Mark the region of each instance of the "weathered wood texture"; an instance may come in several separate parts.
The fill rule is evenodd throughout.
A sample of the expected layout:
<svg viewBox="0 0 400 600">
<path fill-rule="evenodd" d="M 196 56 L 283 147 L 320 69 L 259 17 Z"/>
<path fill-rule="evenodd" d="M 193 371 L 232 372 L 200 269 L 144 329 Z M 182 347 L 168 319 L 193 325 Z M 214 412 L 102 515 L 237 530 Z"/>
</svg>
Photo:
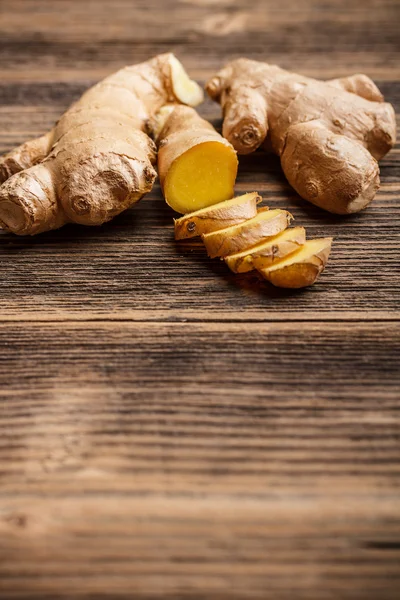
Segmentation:
<svg viewBox="0 0 400 600">
<path fill-rule="evenodd" d="M 288 208 L 312 235 L 334 235 L 335 242 L 328 267 L 317 286 L 302 292 L 281 292 L 249 276 L 234 277 L 220 261 L 210 261 L 199 242 L 175 244 L 172 233 L 172 213 L 163 201 L 158 186 L 140 205 L 101 228 L 70 227 L 29 239 L 0 234 L 0 599 L 200 599 L 254 598 L 278 600 L 398 599 L 400 592 L 400 543 L 399 296 L 400 154 L 398 145 L 381 164 L 382 185 L 374 203 L 364 213 L 348 218 L 333 217 L 299 199 L 285 182 L 276 159 L 261 152 L 241 160 L 237 191 L 258 190 L 270 206 Z M 373 76 L 400 114 L 398 0 L 265 1 L 183 0 L 98 1 L 0 0 L 0 153 L 45 130 L 88 85 L 121 66 L 169 49 L 176 52 L 193 76 L 203 81 L 227 60 L 242 55 L 265 60 L 321 78 L 363 71 Z M 218 125 L 219 108 L 208 101 L 200 110 Z"/>
</svg>

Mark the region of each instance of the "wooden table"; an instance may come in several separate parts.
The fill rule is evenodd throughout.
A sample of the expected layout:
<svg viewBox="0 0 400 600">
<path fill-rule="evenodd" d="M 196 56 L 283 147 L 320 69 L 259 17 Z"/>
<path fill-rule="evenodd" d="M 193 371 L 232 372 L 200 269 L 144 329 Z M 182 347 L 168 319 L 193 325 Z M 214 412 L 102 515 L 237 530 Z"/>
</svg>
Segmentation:
<svg viewBox="0 0 400 600">
<path fill-rule="evenodd" d="M 172 216 L 157 186 L 139 205 L 100 229 L 71 226 L 30 239 L 1 234 L 0 346 L 0 599 L 211 599 L 254 598 L 280 600 L 396 599 L 400 595 L 399 388 L 399 283 L 400 157 L 398 145 L 381 163 L 382 185 L 375 201 L 365 212 L 348 218 L 334 217 L 302 201 L 284 181 L 277 159 L 262 153 L 241 159 L 236 192 L 258 190 L 270 206 L 290 209 L 311 236 L 334 235 L 335 241 L 329 265 L 317 286 L 302 292 L 283 292 L 258 282 L 254 276 L 233 276 L 220 261 L 208 260 L 199 242 L 177 244 L 173 241 Z M 139 62 L 159 52 L 174 50 L 193 76 L 202 82 L 228 59 L 246 55 L 324 79 L 364 71 L 376 80 L 388 98 L 400 112 L 399 9 L 398 0 L 282 0 L 278 2 L 205 0 L 86 0 L 0 0 L 0 151 L 4 151 L 48 129 L 61 113 L 86 87 L 125 64 Z M 200 111 L 218 123 L 219 107 L 207 101 Z"/>
</svg>

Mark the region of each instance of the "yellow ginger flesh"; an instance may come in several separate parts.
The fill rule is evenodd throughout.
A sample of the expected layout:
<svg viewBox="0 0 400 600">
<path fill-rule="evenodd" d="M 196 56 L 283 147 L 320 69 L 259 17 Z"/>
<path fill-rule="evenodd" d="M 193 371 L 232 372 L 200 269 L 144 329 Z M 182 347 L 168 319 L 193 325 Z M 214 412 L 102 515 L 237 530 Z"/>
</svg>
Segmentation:
<svg viewBox="0 0 400 600">
<path fill-rule="evenodd" d="M 243 273 L 248 272 L 256 268 L 259 269 L 265 268 L 280 260 L 299 249 L 305 243 L 306 235 L 304 227 L 295 227 L 285 230 L 279 234 L 265 239 L 260 243 L 250 249 L 224 257 L 224 259 L 229 268 L 236 273 Z"/>
<path fill-rule="evenodd" d="M 248 220 L 241 224 L 203 235 L 202 238 L 207 250 L 208 254 L 211 258 L 218 257 L 223 257 L 256 245 L 263 238 L 274 235 L 286 229 L 292 217 L 287 211 L 278 209 L 270 210 L 264 208 L 259 210 L 258 214 L 253 218 Z"/>
<path fill-rule="evenodd" d="M 308 241 L 297 251 L 281 261 L 265 269 L 260 270 L 261 275 L 274 285 L 279 287 L 290 288 L 302 288 L 313 284 L 316 280 L 324 268 L 328 259 L 331 250 L 332 238 L 322 238 Z"/>
<path fill-rule="evenodd" d="M 257 215 L 257 205 L 262 199 L 256 192 L 251 192 L 216 204 L 210 207 L 193 212 L 178 219 L 174 219 L 175 231 L 175 239 L 177 240 L 195 237 L 207 233 L 228 227 L 242 222 Z"/>
<path fill-rule="evenodd" d="M 164 193 L 166 201 L 175 211 L 183 214 L 211 206 L 233 196 L 234 186 L 237 170 L 237 157 L 233 148 L 218 141 L 211 141 L 198 144 L 189 149 L 175 160 L 169 170 L 164 183 Z"/>
</svg>

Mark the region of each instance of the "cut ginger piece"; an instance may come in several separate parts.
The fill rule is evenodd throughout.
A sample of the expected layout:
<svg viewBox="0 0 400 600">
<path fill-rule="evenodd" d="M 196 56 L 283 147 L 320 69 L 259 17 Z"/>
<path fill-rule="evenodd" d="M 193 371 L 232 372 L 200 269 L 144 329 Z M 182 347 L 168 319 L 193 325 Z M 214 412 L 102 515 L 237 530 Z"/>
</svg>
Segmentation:
<svg viewBox="0 0 400 600">
<path fill-rule="evenodd" d="M 323 270 L 327 262 L 331 250 L 332 238 L 322 238 L 307 241 L 299 250 L 293 253 L 281 261 L 274 263 L 269 267 L 259 271 L 262 276 L 275 286 L 285 288 L 302 288 L 312 285 L 317 279 Z"/>
<path fill-rule="evenodd" d="M 262 199 L 256 192 L 252 192 L 221 202 L 210 207 L 193 212 L 178 219 L 174 220 L 175 226 L 175 239 L 178 240 L 190 238 L 238 224 L 257 215 L 257 205 Z"/>
<path fill-rule="evenodd" d="M 256 268 L 260 270 L 269 266 L 299 249 L 305 243 L 306 237 L 306 233 L 304 227 L 295 227 L 285 230 L 279 234 L 267 239 L 259 244 L 250 249 L 225 257 L 225 261 L 229 268 L 235 273 L 243 273 L 248 272 Z"/>
<path fill-rule="evenodd" d="M 219 257 L 224 257 L 251 248 L 260 242 L 264 238 L 276 235 L 287 228 L 293 216 L 288 211 L 279 209 L 270 210 L 263 208 L 258 211 L 256 216 L 240 224 L 202 235 L 202 239 L 206 247 L 208 255 L 212 258 Z"/>
<path fill-rule="evenodd" d="M 158 167 L 160 182 L 166 202 L 177 212 L 185 214 L 205 208 L 233 197 L 234 185 L 237 173 L 238 163 L 236 152 L 231 144 L 217 132 L 211 124 L 205 120 L 191 107 L 178 105 L 165 107 L 155 116 L 153 128 L 158 150 Z"/>
<path fill-rule="evenodd" d="M 228 145 L 219 141 L 211 141 L 197 144 L 185 152 L 174 161 L 166 176 L 163 188 L 165 199 L 168 205 L 177 212 L 184 214 L 213 205 L 233 196 L 234 187 L 237 171 L 237 159 L 235 151 Z"/>
</svg>

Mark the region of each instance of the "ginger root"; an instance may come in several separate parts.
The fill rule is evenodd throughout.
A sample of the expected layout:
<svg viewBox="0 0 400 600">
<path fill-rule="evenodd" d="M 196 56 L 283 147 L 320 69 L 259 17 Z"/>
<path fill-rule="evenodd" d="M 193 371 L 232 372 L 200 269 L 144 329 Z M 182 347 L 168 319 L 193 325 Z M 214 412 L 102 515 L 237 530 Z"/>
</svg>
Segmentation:
<svg viewBox="0 0 400 600">
<path fill-rule="evenodd" d="M 231 144 L 218 133 L 210 123 L 201 118 L 193 108 L 186 106 L 166 107 L 156 115 L 153 128 L 158 148 L 158 169 L 161 187 L 167 204 L 177 212 L 184 214 L 202 209 L 232 197 L 238 166 L 236 153 Z"/>
<path fill-rule="evenodd" d="M 100 82 L 86 92 L 60 119 L 48 134 L 25 143 L 0 159 L 0 227 L 20 235 L 31 235 L 57 228 L 69 222 L 91 225 L 100 225 L 134 204 L 147 192 L 151 190 L 156 174 L 153 166 L 156 159 L 155 146 L 148 134 L 148 126 L 156 112 L 164 105 L 172 102 L 196 105 L 202 101 L 203 95 L 198 85 L 188 77 L 181 64 L 173 54 L 163 54 L 143 63 L 124 68 Z"/>
<path fill-rule="evenodd" d="M 210 257 L 220 257 L 234 273 L 245 273 L 256 269 L 262 277 L 278 287 L 299 288 L 311 285 L 315 282 L 325 267 L 331 247 L 332 238 L 317 239 L 306 242 L 306 235 L 304 227 L 287 228 L 293 217 L 289 212 L 279 209 L 269 210 L 268 206 L 260 208 L 255 215 L 227 227 L 226 222 L 235 212 L 239 206 L 248 208 L 249 198 L 254 200 L 252 207 L 255 211 L 259 195 L 254 192 L 221 203 L 209 209 L 189 214 L 175 221 L 175 236 L 176 240 L 200 235 Z M 210 217 L 215 210 L 216 216 Z M 223 219 L 218 218 L 222 213 Z"/>
<path fill-rule="evenodd" d="M 240 154 L 247 154 L 254 151 L 267 140 L 270 148 L 280 157 L 283 170 L 289 182 L 303 198 L 333 213 L 343 214 L 356 212 L 367 206 L 374 197 L 379 185 L 379 168 L 377 162 L 394 146 L 396 135 L 395 113 L 392 106 L 384 102 L 382 95 L 373 82 L 365 74 L 323 82 L 286 71 L 274 65 L 246 59 L 239 59 L 231 62 L 207 83 L 206 89 L 210 97 L 221 104 L 223 111 L 223 134 Z"/>
</svg>

